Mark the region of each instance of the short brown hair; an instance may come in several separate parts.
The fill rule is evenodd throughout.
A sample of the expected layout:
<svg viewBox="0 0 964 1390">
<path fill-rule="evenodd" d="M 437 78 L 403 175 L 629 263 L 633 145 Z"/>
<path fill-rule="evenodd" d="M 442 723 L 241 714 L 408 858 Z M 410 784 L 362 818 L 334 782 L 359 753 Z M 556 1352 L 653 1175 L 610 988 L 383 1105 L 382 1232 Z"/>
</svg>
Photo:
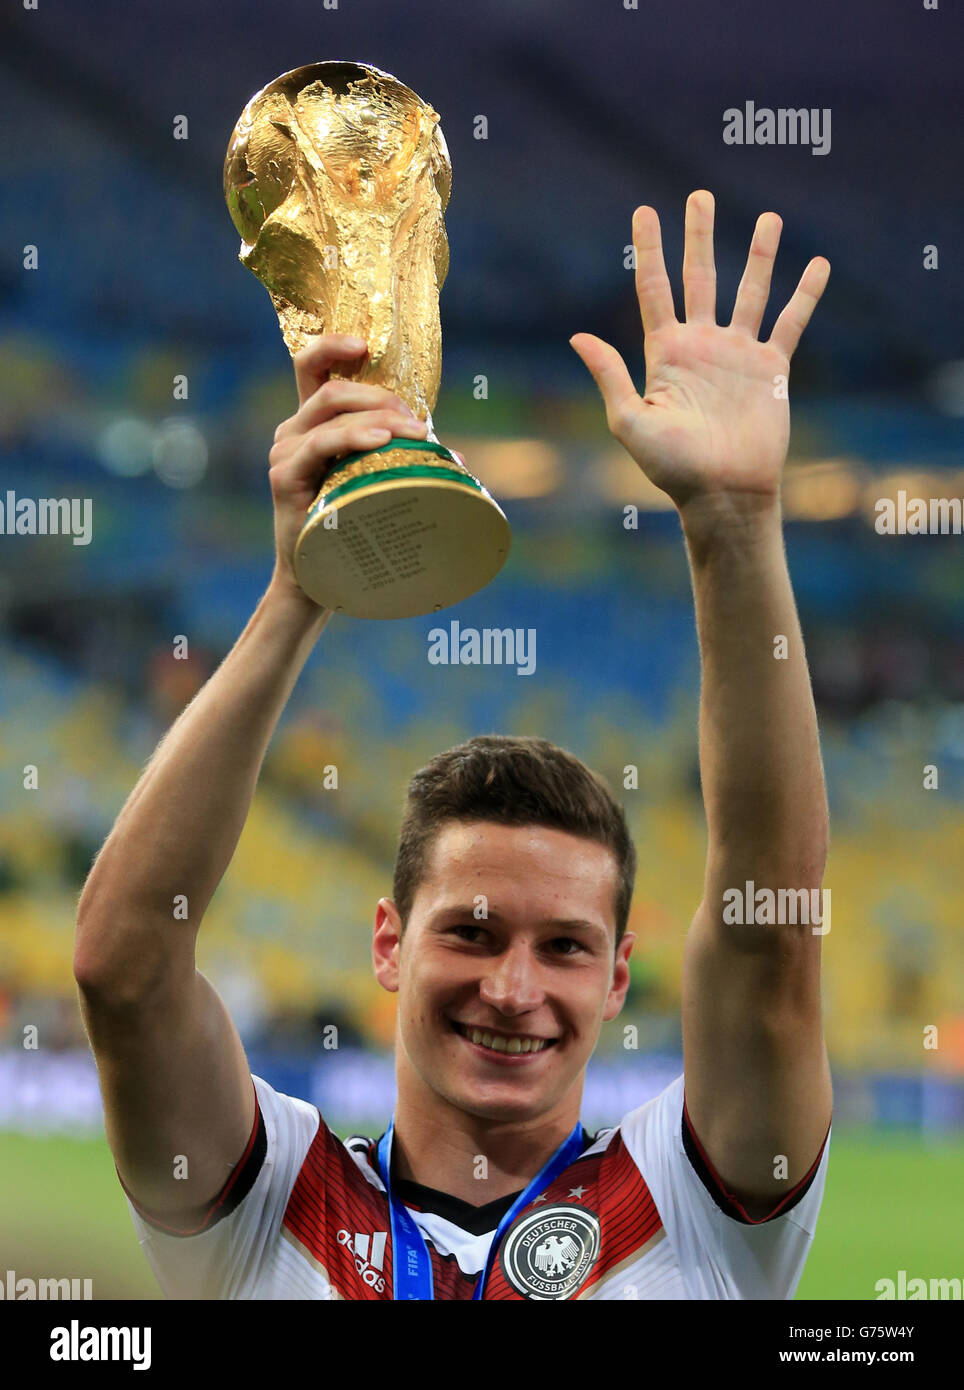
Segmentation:
<svg viewBox="0 0 964 1390">
<path fill-rule="evenodd" d="M 614 854 L 620 871 L 614 905 L 617 947 L 627 927 L 638 859 L 623 811 L 604 779 L 567 751 L 542 738 L 488 734 L 475 737 L 434 757 L 411 777 L 401 826 L 393 880 L 393 899 L 405 928 L 436 834 L 447 821 L 479 821 L 510 825 L 539 825 L 579 835 L 607 846 Z"/>
</svg>

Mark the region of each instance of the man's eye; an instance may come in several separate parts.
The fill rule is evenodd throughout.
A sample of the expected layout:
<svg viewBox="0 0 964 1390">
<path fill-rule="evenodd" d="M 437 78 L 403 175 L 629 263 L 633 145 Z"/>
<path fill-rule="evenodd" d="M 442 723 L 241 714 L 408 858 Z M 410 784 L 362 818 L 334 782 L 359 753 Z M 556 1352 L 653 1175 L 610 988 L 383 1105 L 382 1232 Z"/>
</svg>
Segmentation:
<svg viewBox="0 0 964 1390">
<path fill-rule="evenodd" d="M 466 933 L 470 934 L 482 932 L 483 928 L 477 924 L 456 924 L 451 930 L 460 935 Z M 463 939 L 470 939 L 467 937 L 463 936 Z"/>
<path fill-rule="evenodd" d="M 582 943 L 573 938 L 556 938 L 551 944 L 558 954 L 567 955 L 571 955 L 575 954 L 583 949 Z"/>
</svg>

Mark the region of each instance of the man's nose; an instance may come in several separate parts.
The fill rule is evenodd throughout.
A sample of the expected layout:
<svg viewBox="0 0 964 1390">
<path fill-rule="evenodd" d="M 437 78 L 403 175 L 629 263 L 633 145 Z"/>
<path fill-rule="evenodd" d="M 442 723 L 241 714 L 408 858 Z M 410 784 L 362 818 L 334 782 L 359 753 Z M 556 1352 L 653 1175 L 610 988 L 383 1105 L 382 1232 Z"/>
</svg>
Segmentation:
<svg viewBox="0 0 964 1390">
<path fill-rule="evenodd" d="M 530 949 L 524 945 L 520 944 L 506 951 L 493 960 L 480 985 L 480 995 L 483 1001 L 507 1015 L 522 1013 L 538 1006 L 543 1000 L 544 994 L 539 977 L 539 966 Z"/>
</svg>

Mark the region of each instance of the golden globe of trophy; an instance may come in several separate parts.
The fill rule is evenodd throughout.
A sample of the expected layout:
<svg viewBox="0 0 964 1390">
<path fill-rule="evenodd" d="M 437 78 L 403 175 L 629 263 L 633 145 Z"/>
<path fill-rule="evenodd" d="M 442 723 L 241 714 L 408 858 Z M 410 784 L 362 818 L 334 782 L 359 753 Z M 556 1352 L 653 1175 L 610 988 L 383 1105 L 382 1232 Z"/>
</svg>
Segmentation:
<svg viewBox="0 0 964 1390">
<path fill-rule="evenodd" d="M 506 516 L 479 480 L 436 437 L 431 417 L 440 384 L 441 348 L 439 293 L 448 269 L 448 244 L 443 218 L 451 186 L 451 164 L 437 113 L 395 77 L 369 64 L 333 61 L 307 65 L 279 76 L 250 99 L 234 129 L 224 164 L 224 191 L 232 219 L 242 239 L 240 259 L 268 288 L 289 353 L 295 354 L 315 335 L 326 332 L 360 335 L 370 346 L 362 367 L 332 374 L 375 383 L 395 392 L 428 426 L 426 440 L 391 439 L 385 446 L 342 457 L 327 474 L 297 542 L 293 564 L 299 585 L 318 604 L 352 616 L 384 619 L 420 615 L 447 607 L 478 591 L 499 572 L 509 552 L 510 532 Z"/>
</svg>

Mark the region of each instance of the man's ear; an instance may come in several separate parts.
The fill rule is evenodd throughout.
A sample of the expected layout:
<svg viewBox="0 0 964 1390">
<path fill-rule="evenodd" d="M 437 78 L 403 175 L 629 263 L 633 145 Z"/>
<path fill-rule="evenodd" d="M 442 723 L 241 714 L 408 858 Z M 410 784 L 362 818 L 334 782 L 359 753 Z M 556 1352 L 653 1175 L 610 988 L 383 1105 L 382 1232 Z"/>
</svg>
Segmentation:
<svg viewBox="0 0 964 1390">
<path fill-rule="evenodd" d="M 603 1015 L 604 1022 L 615 1018 L 622 1008 L 630 982 L 629 959 L 636 939 L 635 934 L 626 931 L 616 949 L 612 982 Z"/>
<path fill-rule="evenodd" d="M 379 984 L 389 992 L 397 992 L 399 967 L 398 959 L 402 936 L 402 922 L 395 904 L 391 899 L 382 897 L 378 902 L 375 915 L 372 948 L 373 969 Z"/>
</svg>

